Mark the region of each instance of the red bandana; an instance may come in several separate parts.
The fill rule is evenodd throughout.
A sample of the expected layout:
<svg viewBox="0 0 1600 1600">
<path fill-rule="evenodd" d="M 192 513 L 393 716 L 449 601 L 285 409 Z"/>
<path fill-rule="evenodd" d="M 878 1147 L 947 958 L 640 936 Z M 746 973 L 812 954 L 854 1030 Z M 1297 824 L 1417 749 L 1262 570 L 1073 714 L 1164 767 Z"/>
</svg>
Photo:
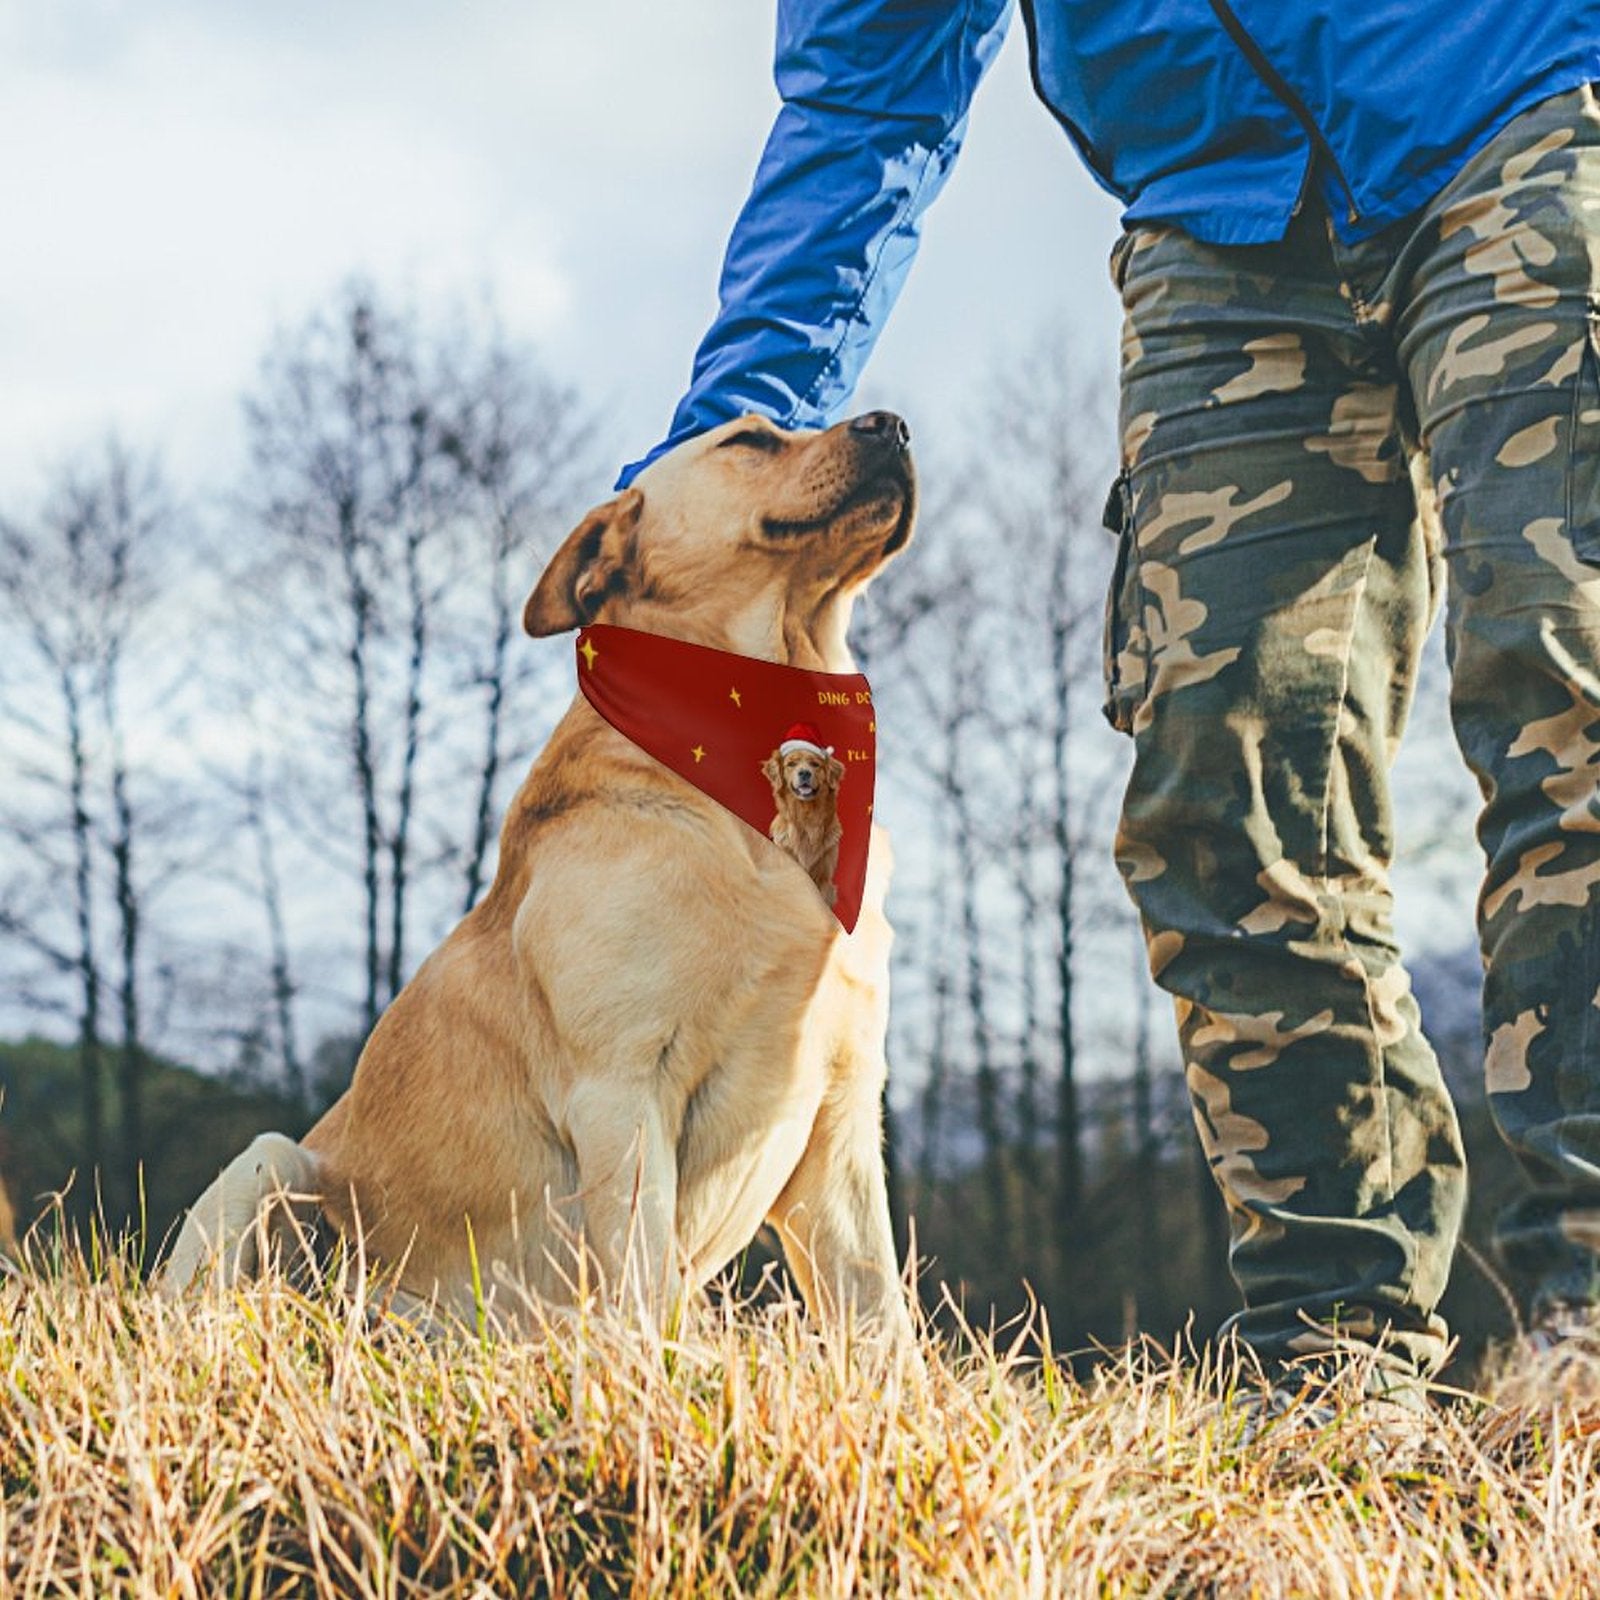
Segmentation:
<svg viewBox="0 0 1600 1600">
<path fill-rule="evenodd" d="M 612 625 L 591 624 L 577 634 L 578 686 L 597 712 L 628 739 L 792 854 L 815 880 L 846 932 L 854 929 L 860 910 L 868 852 L 874 783 L 875 723 L 869 684 L 864 676 L 809 671 Z M 797 757 L 795 783 L 818 785 L 813 798 L 803 799 L 787 784 L 781 806 L 763 766 L 786 749 Z M 824 786 L 830 757 L 845 769 L 835 791 Z M 837 829 L 825 814 L 836 808 Z"/>
</svg>

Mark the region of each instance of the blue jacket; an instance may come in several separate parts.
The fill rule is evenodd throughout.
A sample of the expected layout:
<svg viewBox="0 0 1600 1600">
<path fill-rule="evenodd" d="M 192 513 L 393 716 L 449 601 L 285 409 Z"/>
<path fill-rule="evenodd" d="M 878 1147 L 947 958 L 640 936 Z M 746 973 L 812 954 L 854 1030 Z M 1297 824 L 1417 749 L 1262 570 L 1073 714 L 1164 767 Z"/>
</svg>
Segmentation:
<svg viewBox="0 0 1600 1600">
<path fill-rule="evenodd" d="M 1101 184 L 1125 203 L 1124 222 L 1166 221 L 1216 245 L 1278 240 L 1309 185 L 1319 190 L 1344 238 L 1363 238 L 1424 205 L 1509 118 L 1543 98 L 1600 76 L 1600 0 L 1023 0 L 1036 88 Z M 975 89 L 997 52 L 1010 16 L 1010 0 L 779 0 L 775 79 L 783 103 L 729 245 L 720 284 L 721 310 L 696 355 L 691 387 L 675 414 L 668 438 L 620 479 L 682 439 L 752 410 L 789 426 L 827 426 L 843 411 L 913 261 L 923 214 L 950 175 Z"/>
</svg>

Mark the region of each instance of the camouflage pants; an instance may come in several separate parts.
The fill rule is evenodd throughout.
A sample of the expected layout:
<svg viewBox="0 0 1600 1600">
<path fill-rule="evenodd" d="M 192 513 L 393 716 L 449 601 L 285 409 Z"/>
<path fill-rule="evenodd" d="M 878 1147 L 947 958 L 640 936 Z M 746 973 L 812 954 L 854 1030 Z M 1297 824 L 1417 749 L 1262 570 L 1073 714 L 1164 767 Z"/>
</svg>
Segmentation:
<svg viewBox="0 0 1600 1600">
<path fill-rule="evenodd" d="M 1445 575 L 1455 734 L 1485 796 L 1479 831 L 1488 869 L 1480 904 L 1490 1102 L 1532 1185 L 1500 1225 L 1505 1259 L 1539 1279 L 1546 1297 L 1592 1299 L 1600 1231 L 1600 104 L 1589 88 L 1549 100 L 1511 123 L 1424 211 L 1353 247 L 1337 243 L 1321 208 L 1308 203 L 1280 244 L 1218 249 L 1149 225 L 1124 236 L 1112 258 L 1124 308 L 1120 562 L 1108 618 L 1109 713 L 1136 741 L 1116 854 L 1145 926 L 1153 974 L 1173 995 L 1197 1124 L 1232 1217 L 1232 1265 L 1245 1297 L 1238 1330 L 1270 1359 L 1326 1348 L 1332 1337 L 1385 1338 L 1423 1369 L 1443 1354 L 1438 1313 L 1464 1206 L 1464 1163 L 1455 1115 L 1414 1004 L 1393 931 L 1387 871 L 1393 846 L 1388 775 Z M 1417 512 L 1408 465 L 1420 446 L 1437 490 L 1444 545 Z"/>
</svg>

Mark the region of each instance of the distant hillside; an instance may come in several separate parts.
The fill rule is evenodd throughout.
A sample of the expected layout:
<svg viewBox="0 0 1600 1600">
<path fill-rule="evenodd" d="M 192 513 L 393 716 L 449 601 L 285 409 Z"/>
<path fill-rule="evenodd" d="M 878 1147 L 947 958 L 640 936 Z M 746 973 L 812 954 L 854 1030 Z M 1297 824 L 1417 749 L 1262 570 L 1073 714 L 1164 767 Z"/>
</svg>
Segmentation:
<svg viewBox="0 0 1600 1600">
<path fill-rule="evenodd" d="M 151 1057 L 146 1064 L 143 1122 L 144 1209 L 151 1243 L 157 1242 L 224 1163 L 259 1131 L 273 1127 L 293 1134 L 303 1131 L 303 1119 L 288 1103 L 268 1093 L 241 1088 L 169 1061 Z M 83 1170 L 80 1062 L 76 1049 L 35 1037 L 19 1041 L 0 1041 L 0 1174 L 15 1206 L 19 1234 L 48 1207 L 51 1194 L 72 1186 L 72 1214 L 82 1217 L 95 1186 Z M 102 1093 L 108 1119 L 106 1160 L 109 1173 L 122 1171 L 113 1062 L 109 1053 L 102 1067 Z M 102 1210 L 115 1233 L 138 1216 L 139 1200 L 107 1177 L 100 1187 Z"/>
</svg>

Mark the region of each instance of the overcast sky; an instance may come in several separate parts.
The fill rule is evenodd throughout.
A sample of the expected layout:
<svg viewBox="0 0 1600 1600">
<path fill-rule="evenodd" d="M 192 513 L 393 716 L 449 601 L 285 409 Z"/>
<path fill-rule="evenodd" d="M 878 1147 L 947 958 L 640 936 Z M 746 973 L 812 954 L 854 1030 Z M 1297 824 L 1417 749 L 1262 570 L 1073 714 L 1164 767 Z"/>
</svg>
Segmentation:
<svg viewBox="0 0 1600 1600">
<path fill-rule="evenodd" d="M 115 428 L 136 445 L 161 447 L 183 489 L 224 486 L 242 450 L 239 401 L 276 326 L 299 321 L 353 271 L 421 304 L 492 292 L 507 326 L 603 411 L 612 458 L 594 493 L 603 496 L 615 465 L 640 453 L 662 433 L 713 308 L 719 259 L 773 116 L 771 0 L 186 0 L 0 0 L 0 351 L 0 507 L 27 502 L 49 464 Z M 859 397 L 909 416 L 931 480 L 930 450 L 953 440 L 988 375 L 1050 326 L 1065 326 L 1084 373 L 1112 382 L 1120 311 L 1104 271 L 1118 209 L 1090 180 L 1031 89 L 1020 22 L 976 103 L 967 149 L 928 223 L 922 254 Z M 1427 941 L 1431 899 L 1402 901 L 1402 922 Z M 1445 943 L 1466 936 L 1461 892 Z"/>
<path fill-rule="evenodd" d="M 420 300 L 493 291 L 507 324 L 607 411 L 615 450 L 636 455 L 662 432 L 713 306 L 718 261 L 776 106 L 769 75 L 773 8 L 767 0 L 585 0 L 249 0 L 0 0 L 0 209 L 6 241 L 0 309 L 0 499 L 31 486 L 42 463 L 115 426 L 136 442 L 162 445 L 181 480 L 222 476 L 239 447 L 238 400 L 275 325 L 298 320 L 352 270 Z M 937 433 L 956 426 L 974 382 L 1054 319 L 1079 338 L 1085 365 L 1111 376 L 1118 310 L 1104 271 L 1117 209 L 1080 170 L 1067 142 L 1031 94 L 1020 22 L 977 104 L 968 149 L 932 216 L 921 260 L 868 378 L 863 400 L 892 404 Z"/>
</svg>

